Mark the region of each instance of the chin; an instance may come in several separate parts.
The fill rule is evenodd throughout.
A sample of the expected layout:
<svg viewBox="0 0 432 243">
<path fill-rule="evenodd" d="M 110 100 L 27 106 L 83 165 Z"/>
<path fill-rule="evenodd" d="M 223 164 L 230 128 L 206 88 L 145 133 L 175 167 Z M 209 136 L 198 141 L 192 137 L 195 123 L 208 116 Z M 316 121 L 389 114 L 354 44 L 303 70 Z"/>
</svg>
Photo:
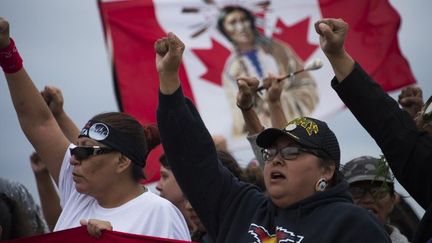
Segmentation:
<svg viewBox="0 0 432 243">
<path fill-rule="evenodd" d="M 76 191 L 82 194 L 88 194 L 87 192 L 87 188 L 82 185 L 76 184 L 75 187 Z"/>
<path fill-rule="evenodd" d="M 235 43 L 236 42 L 238 46 L 247 45 L 251 44 L 252 42 L 250 38 L 243 36 L 241 37 L 239 37 L 235 39 Z"/>
<path fill-rule="evenodd" d="M 286 193 L 278 188 L 273 188 L 269 187 L 268 189 L 267 187 L 267 192 L 268 194 L 272 200 L 276 200 L 280 199 L 285 196 Z"/>
<path fill-rule="evenodd" d="M 280 198 L 270 196 L 270 198 L 274 205 L 275 205 L 280 208 L 285 208 L 291 205 L 292 202 L 288 201 L 285 198 L 285 201 L 282 197 L 278 197 Z"/>
</svg>

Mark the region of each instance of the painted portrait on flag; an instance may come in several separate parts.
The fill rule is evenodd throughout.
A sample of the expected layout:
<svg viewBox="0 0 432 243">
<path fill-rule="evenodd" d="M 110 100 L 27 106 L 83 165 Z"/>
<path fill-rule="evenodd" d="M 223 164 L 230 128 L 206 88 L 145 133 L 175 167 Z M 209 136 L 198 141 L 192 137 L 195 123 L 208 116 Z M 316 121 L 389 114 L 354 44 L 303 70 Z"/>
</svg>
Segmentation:
<svg viewBox="0 0 432 243">
<path fill-rule="evenodd" d="M 187 38 L 186 44 L 190 51 L 191 58 L 190 63 L 185 65 L 189 76 L 196 102 L 206 122 L 213 133 L 221 134 L 229 139 L 230 147 L 241 149 L 246 146 L 244 121 L 240 110 L 236 105 L 236 96 L 238 91 L 237 78 L 243 76 L 249 76 L 256 77 L 262 84 L 262 80 L 270 75 L 283 76 L 302 68 L 304 62 L 312 58 L 312 52 L 302 56 L 298 55 L 289 42 L 282 38 L 289 28 L 285 26 L 278 16 L 284 16 L 283 12 L 278 12 L 271 1 L 194 1 L 182 2 L 181 13 L 175 18 L 177 23 L 182 19 L 186 22 L 179 29 L 172 20 L 161 17 L 171 15 L 165 4 L 159 5 L 155 0 L 156 12 L 161 16 L 160 23 L 165 30 L 173 30 L 182 38 Z M 314 77 L 305 72 L 289 80 L 284 80 L 284 90 L 281 96 L 281 103 L 288 121 L 300 115 L 311 115 L 318 103 L 319 91 Z M 254 107 L 262 124 L 267 127 L 271 127 L 269 111 L 266 90 L 255 95 Z M 302 33 L 303 43 L 299 48 L 309 48 L 306 29 L 314 24 L 306 16 L 290 20 L 294 27 L 298 20 L 311 22 L 307 25 Z M 318 39 L 313 40 L 316 44 Z M 279 22 L 273 20 L 278 18 Z"/>
<path fill-rule="evenodd" d="M 314 22 L 319 19 L 330 17 L 342 18 L 352 26 L 346 44 L 348 50 L 377 81 L 388 91 L 397 89 L 416 82 L 408 64 L 402 55 L 397 40 L 397 33 L 400 23 L 399 15 L 386 0 L 369 0 L 365 1 L 345 0 L 308 0 L 276 1 L 242 0 L 231 1 L 223 0 L 189 0 L 185 1 L 163 0 L 99 0 L 99 6 L 109 49 L 112 56 L 113 69 L 118 101 L 123 111 L 133 115 L 144 123 L 155 122 L 156 118 L 158 79 L 154 62 L 154 41 L 173 31 L 186 45 L 180 75 L 184 93 L 194 101 L 210 133 L 226 136 L 230 150 L 236 154 L 243 154 L 251 148 L 243 135 L 243 120 L 235 99 L 237 92 L 236 78 L 241 75 L 254 76 L 261 81 L 269 74 L 282 75 L 301 69 L 305 63 L 318 58 L 324 61 L 324 65 L 321 69 L 300 75 L 283 81 L 285 86 L 282 98 L 287 119 L 300 115 L 307 115 L 325 120 L 344 107 L 329 83 L 334 74 L 324 55 L 319 49 L 319 38 L 314 31 Z M 225 25 L 225 35 L 222 20 L 228 16 L 225 10 L 231 6 L 240 7 L 245 15 L 250 14 L 255 21 L 241 16 L 230 24 Z M 265 105 L 266 92 L 257 95 L 255 107 L 264 125 L 269 126 L 268 109 Z M 242 52 L 239 43 L 243 40 L 253 43 L 252 53 Z M 237 37 L 229 35 L 228 29 L 250 31 Z M 222 26 L 218 28 L 218 20 L 222 21 Z M 152 174 L 146 171 L 149 179 Z M 148 168 L 152 168 L 151 161 Z"/>
<path fill-rule="evenodd" d="M 217 9 L 218 16 L 213 17 L 217 19 L 217 28 L 224 37 L 231 43 L 230 54 L 226 60 L 220 77 L 222 80 L 222 87 L 225 91 L 233 118 L 232 135 L 236 136 L 243 135 L 246 131 L 243 117 L 240 110 L 236 105 L 236 96 L 238 92 L 237 81 L 238 77 L 256 77 L 260 82 L 259 86 L 263 85 L 263 79 L 271 75 L 283 76 L 296 71 L 302 69 L 303 62 L 292 48 L 288 44 L 273 38 L 267 36 L 259 30 L 255 18 L 262 16 L 263 17 L 270 3 L 267 1 L 256 2 L 255 7 L 258 12 L 254 15 L 253 8 L 247 9 L 248 5 L 244 3 L 236 5 L 232 3 L 224 6 L 220 9 L 213 3 L 213 7 Z M 284 80 L 284 86 L 281 101 L 286 120 L 291 120 L 296 117 L 310 115 L 318 101 L 318 97 L 315 82 L 308 73 L 304 72 L 288 80 Z M 270 111 L 269 110 L 267 92 L 257 92 L 254 98 L 254 108 L 262 124 L 266 127 L 271 127 Z M 205 27 L 192 35 L 198 37 L 208 27 L 204 26 Z M 265 24 L 265 19 L 261 18 L 258 23 Z M 206 63 L 206 58 L 201 58 L 202 62 Z"/>
</svg>

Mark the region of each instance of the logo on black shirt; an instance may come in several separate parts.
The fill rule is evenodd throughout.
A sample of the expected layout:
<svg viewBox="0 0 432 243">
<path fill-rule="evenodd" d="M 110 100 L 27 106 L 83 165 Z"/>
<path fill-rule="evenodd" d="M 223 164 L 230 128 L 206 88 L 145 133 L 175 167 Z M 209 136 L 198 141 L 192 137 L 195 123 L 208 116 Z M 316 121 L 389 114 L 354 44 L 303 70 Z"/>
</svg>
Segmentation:
<svg viewBox="0 0 432 243">
<path fill-rule="evenodd" d="M 303 240 L 304 236 L 294 234 L 294 233 L 282 227 L 278 226 L 276 228 L 276 233 L 274 234 L 269 234 L 268 230 L 266 230 L 263 226 L 255 225 L 257 224 L 252 224 L 250 225 L 248 233 L 249 233 L 253 236 L 256 241 L 253 242 L 256 243 L 281 243 L 286 242 L 299 243 Z"/>
</svg>

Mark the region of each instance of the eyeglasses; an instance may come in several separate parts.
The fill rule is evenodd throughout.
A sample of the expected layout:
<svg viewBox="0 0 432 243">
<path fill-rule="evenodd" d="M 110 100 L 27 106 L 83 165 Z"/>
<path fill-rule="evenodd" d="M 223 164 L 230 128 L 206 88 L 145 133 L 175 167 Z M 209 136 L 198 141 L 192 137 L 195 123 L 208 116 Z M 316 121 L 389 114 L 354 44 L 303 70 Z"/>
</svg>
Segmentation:
<svg viewBox="0 0 432 243">
<path fill-rule="evenodd" d="M 98 155 L 110 153 L 115 151 L 114 149 L 110 148 L 103 147 L 97 146 L 84 146 L 86 147 L 81 146 L 83 147 L 79 147 L 71 148 L 70 151 L 71 155 L 73 155 L 78 161 L 84 160 L 94 155 Z"/>
<path fill-rule="evenodd" d="M 432 122 L 432 95 L 427 101 L 424 106 L 424 111 L 423 109 L 422 115 L 424 122 L 428 123 Z"/>
<path fill-rule="evenodd" d="M 288 160 L 293 160 L 297 158 L 299 154 L 304 153 L 309 153 L 321 158 L 325 158 L 328 157 L 324 155 L 322 151 L 314 149 L 310 149 L 298 147 L 287 147 L 280 149 L 272 148 L 266 149 L 262 149 L 262 156 L 265 162 L 266 161 L 270 161 L 274 159 L 278 153 L 280 154 L 283 159 Z"/>
<path fill-rule="evenodd" d="M 388 195 L 390 193 L 390 189 L 386 187 L 381 186 L 363 187 L 354 186 L 350 186 L 349 190 L 352 195 L 353 198 L 355 199 L 359 199 L 365 196 L 367 192 L 374 198 L 377 199 L 381 199 Z"/>
</svg>

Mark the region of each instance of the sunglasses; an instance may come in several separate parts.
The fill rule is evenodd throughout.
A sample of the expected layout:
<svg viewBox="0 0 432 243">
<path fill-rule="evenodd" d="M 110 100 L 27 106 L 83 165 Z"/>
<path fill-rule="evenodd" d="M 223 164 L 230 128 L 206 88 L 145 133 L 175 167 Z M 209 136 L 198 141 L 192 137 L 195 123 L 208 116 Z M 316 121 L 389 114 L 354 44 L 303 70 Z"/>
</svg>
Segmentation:
<svg viewBox="0 0 432 243">
<path fill-rule="evenodd" d="M 427 123 L 431 122 L 432 120 L 432 95 L 427 101 L 424 106 L 424 108 L 422 114 L 423 120 Z"/>
<path fill-rule="evenodd" d="M 363 198 L 368 192 L 373 198 L 377 199 L 381 199 L 388 195 L 390 193 L 390 189 L 386 187 L 380 186 L 364 187 L 354 186 L 350 186 L 349 190 L 352 195 L 352 196 L 354 199 L 358 199 Z"/>
<path fill-rule="evenodd" d="M 80 161 L 88 158 L 91 156 L 105 154 L 110 153 L 115 151 L 115 150 L 110 148 L 97 146 L 81 146 L 83 147 L 79 147 L 71 148 L 70 150 L 71 156 L 72 154 L 75 158 L 76 159 Z"/>
<path fill-rule="evenodd" d="M 262 149 L 262 158 L 266 161 L 270 161 L 274 159 L 277 155 L 279 153 L 283 159 L 288 160 L 293 160 L 297 158 L 301 153 L 309 153 L 321 158 L 325 158 L 328 157 L 324 155 L 322 151 L 314 149 L 310 149 L 298 147 L 284 147 L 286 148 L 278 149 L 274 148 Z"/>
</svg>

